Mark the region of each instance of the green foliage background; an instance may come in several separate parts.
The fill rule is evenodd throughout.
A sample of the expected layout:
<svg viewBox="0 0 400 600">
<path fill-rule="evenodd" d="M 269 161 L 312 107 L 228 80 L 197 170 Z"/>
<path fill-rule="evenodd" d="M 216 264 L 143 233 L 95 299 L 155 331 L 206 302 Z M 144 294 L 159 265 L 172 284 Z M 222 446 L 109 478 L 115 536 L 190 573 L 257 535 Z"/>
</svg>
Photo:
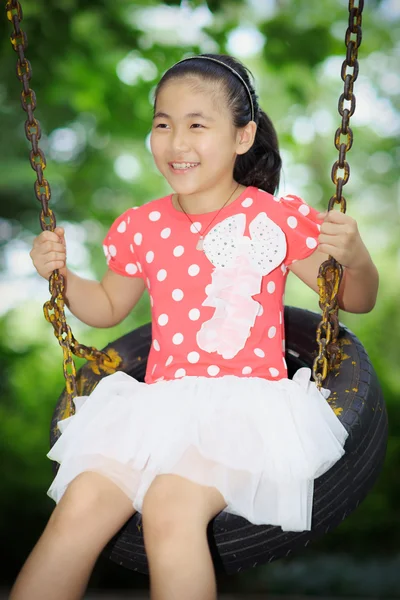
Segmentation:
<svg viewBox="0 0 400 600">
<path fill-rule="evenodd" d="M 345 54 L 343 39 L 347 24 L 346 1 L 270 0 L 258 3 L 242 0 L 198 2 L 140 2 L 129 0 L 58 0 L 50 5 L 43 0 L 25 0 L 23 28 L 30 39 L 27 55 L 33 66 L 32 86 L 39 100 L 36 114 L 45 133 L 40 144 L 48 159 L 46 174 L 52 188 L 52 204 L 58 223 L 65 227 L 71 268 L 83 276 L 101 278 L 106 268 L 100 241 L 114 218 L 129 207 L 161 196 L 171 191 L 155 167 L 146 143 L 151 124 L 151 93 L 163 72 L 186 54 L 210 51 L 236 54 L 254 73 L 260 102 L 277 127 L 284 159 L 283 183 L 293 183 L 292 193 L 300 193 L 315 207 L 323 209 L 334 191 L 329 172 L 337 156 L 332 137 L 340 122 L 336 102 L 343 88 L 339 70 Z M 400 415 L 398 370 L 400 331 L 398 300 L 399 280 L 399 195 L 397 167 L 400 156 L 398 143 L 400 79 L 398 65 L 400 20 L 395 1 L 367 1 L 363 16 L 364 36 L 360 51 L 360 75 L 354 88 L 358 106 L 353 121 L 356 142 L 350 152 L 351 178 L 345 189 L 349 214 L 354 216 L 380 272 L 380 291 L 376 308 L 366 316 L 341 313 L 341 319 L 362 340 L 378 372 L 389 411 L 390 435 L 386 464 L 376 485 L 356 512 L 303 556 L 220 581 L 223 589 L 266 589 L 275 580 L 275 589 L 333 593 L 391 593 L 400 582 L 392 575 L 399 572 L 400 513 L 399 508 Z M 46 495 L 53 474 L 47 457 L 50 417 L 63 386 L 61 351 L 49 325 L 43 319 L 41 306 L 48 297 L 47 283 L 35 273 L 28 254 L 35 236 L 39 234 L 39 205 L 33 193 L 34 174 L 30 167 L 23 124 L 25 119 L 19 101 L 21 86 L 15 75 L 16 58 L 9 41 L 10 27 L 4 15 L 0 22 L 0 278 L 0 446 L 2 462 L 0 484 L 0 536 L 8 549 L 0 566 L 0 576 L 6 586 L 14 577 L 43 528 L 54 504 Z M 144 297 L 135 311 L 119 326 L 106 330 L 92 330 L 68 315 L 75 335 L 82 343 L 99 347 L 150 319 L 148 297 Z M 96 569 L 91 586 L 146 586 L 147 579 L 106 563 Z M 318 309 L 317 296 L 298 281 L 289 279 L 286 303 Z M 241 26 L 264 36 L 264 44 L 254 53 L 245 57 L 245 48 L 232 40 Z M 358 561 L 365 565 L 379 556 L 394 567 L 379 583 L 381 571 L 365 568 L 354 580 L 342 574 Z M 132 177 L 122 179 L 114 165 L 120 155 L 134 157 Z M 141 73 L 131 85 L 121 80 L 121 65 L 136 61 Z M 184 10 L 192 16 L 193 36 L 186 34 L 178 17 Z M 319 585 L 309 573 L 318 557 L 325 557 L 319 568 Z M 70 155 L 56 142 L 71 139 L 75 140 Z M 194 26 L 208 6 L 209 16 L 202 27 Z M 164 7 L 164 28 L 154 10 Z M 304 560 L 303 579 L 295 571 Z M 330 576 L 328 566 L 336 564 L 338 570 Z"/>
</svg>

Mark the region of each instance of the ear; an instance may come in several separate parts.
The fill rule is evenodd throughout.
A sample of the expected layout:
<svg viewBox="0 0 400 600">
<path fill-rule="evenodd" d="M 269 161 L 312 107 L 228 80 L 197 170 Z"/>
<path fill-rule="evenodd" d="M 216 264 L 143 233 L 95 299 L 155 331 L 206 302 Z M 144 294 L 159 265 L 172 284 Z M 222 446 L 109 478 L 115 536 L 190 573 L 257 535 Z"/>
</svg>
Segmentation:
<svg viewBox="0 0 400 600">
<path fill-rule="evenodd" d="M 254 121 L 250 121 L 245 127 L 239 129 L 237 134 L 236 143 L 236 153 L 240 155 L 246 153 L 252 146 L 254 142 L 256 134 L 257 129 L 257 125 Z"/>
</svg>

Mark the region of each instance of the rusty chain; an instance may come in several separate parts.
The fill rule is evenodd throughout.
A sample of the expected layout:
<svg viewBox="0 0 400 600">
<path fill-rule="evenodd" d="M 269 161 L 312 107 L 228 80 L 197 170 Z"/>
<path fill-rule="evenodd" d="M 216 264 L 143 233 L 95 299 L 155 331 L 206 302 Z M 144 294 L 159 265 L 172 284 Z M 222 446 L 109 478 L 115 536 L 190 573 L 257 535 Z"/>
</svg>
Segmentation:
<svg viewBox="0 0 400 600">
<path fill-rule="evenodd" d="M 362 13 L 364 5 L 364 0 L 359 0 L 357 7 L 354 0 L 349 0 L 349 14 L 348 27 L 345 35 L 346 57 L 342 65 L 341 76 L 344 83 L 344 91 L 339 98 L 338 111 L 342 119 L 341 126 L 336 130 L 334 138 L 335 147 L 339 152 L 339 158 L 332 167 L 331 178 L 336 187 L 336 193 L 329 199 L 328 210 L 332 210 L 336 204 L 340 204 L 340 211 L 346 213 L 346 201 L 343 195 L 343 186 L 348 182 L 350 175 L 350 166 L 346 159 L 346 153 L 351 149 L 353 142 L 353 133 L 350 127 L 350 117 L 354 114 L 356 103 L 353 87 L 359 71 L 358 56 L 358 49 L 362 40 Z M 343 267 L 331 256 L 321 265 L 318 276 L 319 296 L 319 305 L 322 311 L 322 319 L 317 328 L 317 341 L 319 348 L 318 354 L 313 363 L 313 375 L 319 390 L 329 371 L 338 366 L 341 360 L 341 351 L 337 340 L 339 332 L 338 306 L 338 293 L 343 274 Z M 339 170 L 343 170 L 343 177 L 338 174 Z M 345 102 L 350 102 L 350 106 L 344 106 Z M 341 141 L 341 135 L 345 136 L 345 141 Z M 353 69 L 351 73 L 347 72 L 349 67 Z"/>
<path fill-rule="evenodd" d="M 39 147 L 38 143 L 41 138 L 41 129 L 39 121 L 33 116 L 36 108 L 36 95 L 29 85 L 32 75 L 32 71 L 30 63 L 25 56 L 25 50 L 28 44 L 26 33 L 19 28 L 23 17 L 21 5 L 18 0 L 8 0 L 6 4 L 7 19 L 13 24 L 14 30 L 10 39 L 13 48 L 18 55 L 17 64 L 17 76 L 23 86 L 21 97 L 22 108 L 28 115 L 25 124 L 25 131 L 27 139 L 31 142 L 30 161 L 32 168 L 36 171 L 37 178 L 34 184 L 35 195 L 41 205 L 40 222 L 42 230 L 54 231 L 56 224 L 56 218 L 49 204 L 51 197 L 51 191 L 49 183 L 44 176 L 46 165 L 45 155 Z M 83 345 L 76 340 L 66 320 L 64 307 L 65 303 L 65 280 L 57 268 L 49 277 L 49 289 L 52 297 L 43 306 L 44 314 L 47 321 L 53 325 L 54 333 L 58 340 L 63 352 L 63 370 L 66 383 L 66 389 L 68 401 L 67 414 L 75 414 L 75 406 L 73 400 L 78 394 L 76 379 L 76 370 L 72 353 L 87 360 L 94 361 L 108 373 L 114 371 L 121 361 L 119 357 L 112 353 L 112 357 L 96 348 Z"/>
</svg>

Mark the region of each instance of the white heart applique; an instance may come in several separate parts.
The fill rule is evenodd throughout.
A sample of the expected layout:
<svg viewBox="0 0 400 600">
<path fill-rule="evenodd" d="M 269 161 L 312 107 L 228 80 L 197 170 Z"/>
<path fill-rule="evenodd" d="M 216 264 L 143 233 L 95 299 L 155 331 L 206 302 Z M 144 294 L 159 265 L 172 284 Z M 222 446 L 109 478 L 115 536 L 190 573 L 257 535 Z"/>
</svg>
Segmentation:
<svg viewBox="0 0 400 600">
<path fill-rule="evenodd" d="M 233 265 L 238 255 L 247 255 L 254 266 L 262 275 L 266 275 L 279 266 L 286 256 L 287 249 L 286 236 L 282 229 L 263 212 L 253 219 L 249 226 L 251 237 L 243 235 L 245 230 L 246 218 L 244 213 L 229 217 L 214 227 L 204 238 L 203 247 L 205 254 L 215 267 L 228 267 Z"/>
</svg>

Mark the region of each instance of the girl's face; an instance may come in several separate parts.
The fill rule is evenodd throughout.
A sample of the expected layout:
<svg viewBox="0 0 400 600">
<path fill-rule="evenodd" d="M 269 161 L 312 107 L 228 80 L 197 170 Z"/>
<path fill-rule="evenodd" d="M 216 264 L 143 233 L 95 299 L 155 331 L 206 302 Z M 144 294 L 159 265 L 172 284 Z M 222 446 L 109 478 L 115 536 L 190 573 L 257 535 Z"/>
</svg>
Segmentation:
<svg viewBox="0 0 400 600">
<path fill-rule="evenodd" d="M 226 178 L 229 183 L 233 176 L 233 170 L 240 138 L 238 131 L 233 125 L 223 94 L 208 83 L 198 79 L 169 81 L 160 91 L 157 98 L 150 140 L 151 149 L 157 167 L 175 192 L 182 194 L 190 194 L 209 189 Z M 200 84 L 201 90 L 195 90 L 192 84 Z M 182 169 L 185 163 L 196 165 Z M 174 168 L 173 163 L 179 163 Z"/>
</svg>

